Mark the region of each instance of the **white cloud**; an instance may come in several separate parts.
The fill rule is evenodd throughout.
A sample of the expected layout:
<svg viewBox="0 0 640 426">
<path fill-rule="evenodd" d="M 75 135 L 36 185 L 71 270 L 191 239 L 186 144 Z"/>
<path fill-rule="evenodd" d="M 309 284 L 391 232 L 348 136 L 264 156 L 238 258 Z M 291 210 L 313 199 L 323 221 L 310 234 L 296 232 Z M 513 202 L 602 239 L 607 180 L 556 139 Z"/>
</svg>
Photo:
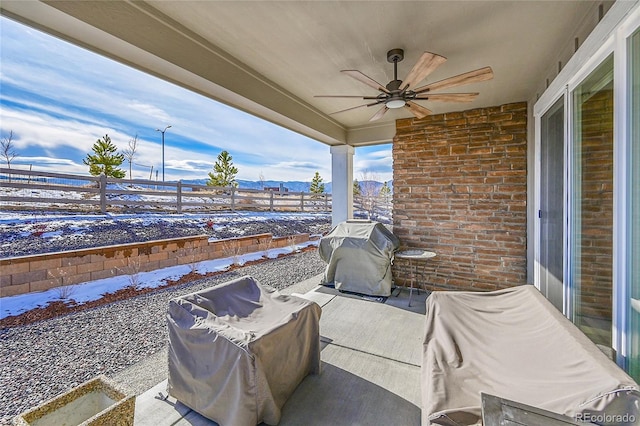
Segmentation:
<svg viewBox="0 0 640 426">
<path fill-rule="evenodd" d="M 167 122 L 171 121 L 171 116 L 166 112 L 160 108 L 156 106 L 143 102 L 133 101 L 129 101 L 128 105 L 131 110 L 138 111 L 142 115 L 144 115 L 153 118 L 159 122 Z"/>
<path fill-rule="evenodd" d="M 165 135 L 165 174 L 167 180 L 206 178 L 221 150 L 227 150 L 232 155 L 241 179 L 256 180 L 261 171 L 267 180 L 310 180 L 317 169 L 327 182 L 331 175 L 331 158 L 328 146 L 184 89 L 18 24 L 5 18 L 0 18 L 2 35 L 0 84 L 4 87 L 0 96 L 0 127 L 3 133 L 12 129 L 17 136 L 16 146 L 23 158 L 33 158 L 35 168 L 50 168 L 52 162 L 66 160 L 65 171 L 87 172 L 82 160 L 97 139 L 107 133 L 120 149 L 124 149 L 132 136 L 139 134 L 138 152 L 134 160 L 134 177 L 148 178 L 152 165 L 154 171 L 162 168 L 161 135 L 154 129 L 172 125 Z M 380 175 L 391 180 L 391 152 L 387 145 L 360 154 L 356 149 L 355 173 L 367 169 L 381 170 Z M 50 159 L 42 158 L 42 150 L 51 153 Z M 65 159 L 55 157 L 64 151 Z M 128 164 L 122 165 L 128 172 Z"/>
<path fill-rule="evenodd" d="M 392 148 L 390 144 L 385 144 L 372 147 L 362 148 L 356 149 L 354 160 L 354 178 L 361 180 L 365 174 L 380 181 L 388 181 L 393 179 L 392 164 Z"/>
</svg>

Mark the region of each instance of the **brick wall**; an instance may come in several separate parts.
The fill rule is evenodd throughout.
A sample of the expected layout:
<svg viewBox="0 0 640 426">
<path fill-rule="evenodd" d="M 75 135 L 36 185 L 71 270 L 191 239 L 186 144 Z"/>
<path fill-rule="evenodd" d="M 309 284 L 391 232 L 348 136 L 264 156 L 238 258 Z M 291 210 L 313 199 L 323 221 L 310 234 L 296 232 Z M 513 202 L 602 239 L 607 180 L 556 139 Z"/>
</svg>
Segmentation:
<svg viewBox="0 0 640 426">
<path fill-rule="evenodd" d="M 203 261 L 227 257 L 233 257 L 241 254 L 285 247 L 293 243 L 297 244 L 309 240 L 309 234 L 301 234 L 289 237 L 273 238 L 272 234 L 261 234 L 251 236 L 221 240 L 209 241 L 207 236 L 199 236 L 155 241 L 47 254 L 0 259 L 0 297 L 10 296 L 92 281 L 119 275 L 127 275 L 180 265 L 196 264 Z"/>
<path fill-rule="evenodd" d="M 527 104 L 523 102 L 493 107 L 429 116 L 423 119 L 403 119 L 396 122 L 397 130 L 393 145 L 394 194 L 393 205 L 394 232 L 400 239 L 403 248 L 424 248 L 437 252 L 437 257 L 427 262 L 427 275 L 423 281 L 429 289 L 493 290 L 526 283 L 526 250 Z M 406 264 L 396 260 L 394 270 L 396 282 L 406 286 L 409 272 Z"/>
<path fill-rule="evenodd" d="M 575 280 L 578 289 L 577 306 L 580 315 L 599 318 L 611 321 L 612 315 L 613 221 L 613 89 L 599 91 L 596 95 L 589 92 L 581 106 L 582 111 L 580 124 L 581 150 L 576 159 L 581 169 L 580 190 L 575 194 L 580 211 L 580 227 L 576 229 L 579 248 L 576 261 Z"/>
</svg>

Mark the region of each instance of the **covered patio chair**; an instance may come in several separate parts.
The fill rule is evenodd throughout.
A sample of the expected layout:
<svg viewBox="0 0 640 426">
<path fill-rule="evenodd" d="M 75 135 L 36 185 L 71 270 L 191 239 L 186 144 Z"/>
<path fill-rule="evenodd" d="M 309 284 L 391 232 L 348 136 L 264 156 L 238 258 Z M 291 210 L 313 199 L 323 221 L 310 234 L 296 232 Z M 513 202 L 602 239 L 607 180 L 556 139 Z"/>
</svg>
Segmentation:
<svg viewBox="0 0 640 426">
<path fill-rule="evenodd" d="M 310 373 L 320 373 L 319 321 L 321 309 L 316 303 L 297 297 L 280 295 L 277 291 L 267 290 L 249 275 L 223 284 L 171 300 L 168 308 L 169 349 L 168 353 L 169 373 L 167 390 L 170 395 L 202 415 L 222 425 L 255 425 L 261 422 L 277 425 L 281 416 L 281 408 L 300 382 Z"/>
</svg>

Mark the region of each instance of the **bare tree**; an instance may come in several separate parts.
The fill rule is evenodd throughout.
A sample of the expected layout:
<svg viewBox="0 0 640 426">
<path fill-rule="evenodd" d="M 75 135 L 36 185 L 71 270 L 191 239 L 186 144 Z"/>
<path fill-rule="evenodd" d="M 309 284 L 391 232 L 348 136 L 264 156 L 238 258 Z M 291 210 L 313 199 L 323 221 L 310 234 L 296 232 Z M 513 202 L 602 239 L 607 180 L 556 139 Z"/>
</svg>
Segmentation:
<svg viewBox="0 0 640 426">
<path fill-rule="evenodd" d="M 265 189 L 265 177 L 262 171 L 260 171 L 258 178 L 259 186 L 260 184 L 260 189 L 263 190 Z"/>
<path fill-rule="evenodd" d="M 129 140 L 128 147 L 124 150 L 122 152 L 129 164 L 129 179 L 132 180 L 132 167 L 133 161 L 137 150 L 138 136 L 136 133 L 135 137 Z"/>
<path fill-rule="evenodd" d="M 1 138 L 0 143 L 1 153 L 5 160 L 7 164 L 7 168 L 11 169 L 10 168 L 11 163 L 13 159 L 19 156 L 15 150 L 15 147 L 13 141 L 13 131 L 11 130 L 8 136 Z"/>
<path fill-rule="evenodd" d="M 361 178 L 359 182 L 360 190 L 360 194 L 362 198 L 362 203 L 363 209 L 367 211 L 368 218 L 373 219 L 375 215 L 375 211 L 378 204 L 379 191 L 378 184 L 378 176 L 369 170 L 364 170 L 361 174 Z"/>
</svg>

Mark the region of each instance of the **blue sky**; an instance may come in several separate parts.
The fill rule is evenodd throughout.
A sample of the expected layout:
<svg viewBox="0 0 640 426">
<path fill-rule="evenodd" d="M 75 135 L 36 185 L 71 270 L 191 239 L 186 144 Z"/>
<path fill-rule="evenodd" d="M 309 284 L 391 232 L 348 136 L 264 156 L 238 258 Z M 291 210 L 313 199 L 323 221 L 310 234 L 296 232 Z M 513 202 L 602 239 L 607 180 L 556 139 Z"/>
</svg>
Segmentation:
<svg viewBox="0 0 640 426">
<path fill-rule="evenodd" d="M 138 134 L 138 146 L 133 173 L 134 178 L 149 178 L 150 168 L 162 170 L 161 134 L 154 129 L 172 125 L 165 133 L 165 180 L 206 178 L 221 150 L 228 150 L 239 171 L 237 178 L 256 181 L 261 173 L 266 180 L 287 181 L 291 180 L 310 181 L 317 170 L 326 182 L 331 181 L 331 158 L 329 146 L 211 100 L 3 17 L 0 21 L 0 133 L 4 138 L 13 130 L 15 148 L 19 156 L 12 161 L 12 167 L 69 173 L 88 174 L 88 167 L 81 162 L 98 138 L 108 134 L 120 150 L 127 148 L 130 139 Z M 356 149 L 354 161 L 354 179 L 360 179 L 366 174 L 380 181 L 392 179 L 391 144 Z"/>
</svg>

